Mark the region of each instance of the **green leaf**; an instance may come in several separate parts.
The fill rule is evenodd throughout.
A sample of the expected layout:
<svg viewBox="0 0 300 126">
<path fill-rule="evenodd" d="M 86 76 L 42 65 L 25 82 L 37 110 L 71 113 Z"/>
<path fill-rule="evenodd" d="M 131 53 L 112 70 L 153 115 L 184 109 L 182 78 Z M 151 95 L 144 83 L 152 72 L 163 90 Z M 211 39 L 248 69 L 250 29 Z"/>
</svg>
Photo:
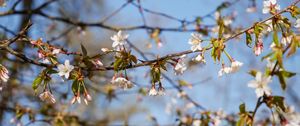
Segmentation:
<svg viewBox="0 0 300 126">
<path fill-rule="evenodd" d="M 251 48 L 252 40 L 251 34 L 247 32 L 246 33 L 246 42 L 247 46 Z"/>
<path fill-rule="evenodd" d="M 114 70 L 117 71 L 119 70 L 119 66 L 121 65 L 123 60 L 121 58 L 117 58 L 116 61 L 115 60 L 113 67 L 114 65 Z"/>
<path fill-rule="evenodd" d="M 286 110 L 284 103 L 284 97 L 280 96 L 273 96 L 273 104 L 274 104 L 285 112 Z"/>
<path fill-rule="evenodd" d="M 256 76 L 257 70 L 253 70 L 255 69 L 251 70 L 247 73 L 254 77 Z"/>
<path fill-rule="evenodd" d="M 79 88 L 79 84 L 77 80 L 74 80 L 72 84 L 72 90 L 75 95 L 77 93 Z"/>
<path fill-rule="evenodd" d="M 277 75 L 281 85 L 281 87 L 284 91 L 286 88 L 286 81 L 284 77 L 280 71 Z"/>
<path fill-rule="evenodd" d="M 83 56 L 87 56 L 87 51 L 85 47 L 84 48 L 83 44 L 81 44 L 81 48 L 83 55 Z"/>
<path fill-rule="evenodd" d="M 38 76 L 37 79 L 36 77 L 32 84 L 32 87 L 35 92 L 36 92 L 37 89 L 42 82 L 43 81 L 42 76 Z"/>
</svg>

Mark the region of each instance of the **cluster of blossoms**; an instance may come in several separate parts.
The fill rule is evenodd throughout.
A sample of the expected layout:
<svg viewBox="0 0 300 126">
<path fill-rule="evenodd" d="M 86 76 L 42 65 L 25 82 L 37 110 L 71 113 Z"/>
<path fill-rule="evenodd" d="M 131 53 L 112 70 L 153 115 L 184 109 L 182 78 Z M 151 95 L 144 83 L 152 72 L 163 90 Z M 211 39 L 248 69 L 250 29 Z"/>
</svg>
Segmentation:
<svg viewBox="0 0 300 126">
<path fill-rule="evenodd" d="M 78 94 L 74 94 L 76 95 L 71 99 L 71 104 L 77 103 L 76 102 L 80 104 L 81 102 L 81 98 L 79 92 Z M 83 100 L 86 105 L 88 105 L 88 102 L 92 101 L 92 98 L 89 93 L 88 94 L 86 90 L 84 93 L 84 100 Z"/>
<path fill-rule="evenodd" d="M 179 75 L 184 73 L 183 72 L 187 69 L 187 65 L 186 65 L 184 60 L 186 56 L 187 55 L 184 55 L 180 56 L 180 57 L 175 65 L 174 69 L 175 73 L 175 75 Z"/>
<path fill-rule="evenodd" d="M 115 77 L 114 75 L 111 81 L 112 84 L 116 86 L 125 90 L 128 89 L 132 88 L 134 85 L 133 86 L 132 82 L 125 78 L 124 77 L 115 75 Z"/>
<path fill-rule="evenodd" d="M 165 95 L 165 90 L 160 83 L 160 86 L 159 84 L 158 91 L 156 89 L 154 83 L 149 91 L 149 96 L 154 96 L 158 95 L 162 96 Z"/>
<path fill-rule="evenodd" d="M 55 47 L 50 45 L 47 43 L 43 43 L 41 38 L 37 40 L 31 40 L 30 43 L 36 47 L 38 48 L 38 58 L 44 63 L 48 63 L 52 62 L 52 63 L 56 64 L 56 61 L 52 59 L 58 54 L 61 53 L 61 49 Z"/>
<path fill-rule="evenodd" d="M 224 75 L 225 74 L 233 73 L 238 71 L 243 64 L 244 63 L 242 63 L 238 61 L 233 60 L 231 63 L 231 66 L 230 67 L 226 67 L 223 63 L 222 66 L 223 67 L 219 70 L 218 75 L 220 77 Z"/>
<path fill-rule="evenodd" d="M 263 8 L 262 12 L 265 14 L 270 13 L 276 13 L 279 9 L 280 11 L 280 5 L 277 4 L 277 0 L 265 0 L 263 3 Z"/>
</svg>

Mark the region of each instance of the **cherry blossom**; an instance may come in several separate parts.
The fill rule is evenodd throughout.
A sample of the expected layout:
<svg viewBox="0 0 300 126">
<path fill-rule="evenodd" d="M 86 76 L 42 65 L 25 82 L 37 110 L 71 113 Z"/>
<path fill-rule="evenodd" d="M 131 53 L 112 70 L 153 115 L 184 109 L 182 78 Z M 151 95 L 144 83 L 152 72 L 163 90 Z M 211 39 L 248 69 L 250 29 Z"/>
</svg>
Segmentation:
<svg viewBox="0 0 300 126">
<path fill-rule="evenodd" d="M 296 28 L 300 28 L 300 19 L 297 19 L 295 25 Z"/>
<path fill-rule="evenodd" d="M 152 87 L 149 91 L 149 96 L 156 96 L 158 93 L 153 85 Z"/>
<path fill-rule="evenodd" d="M 261 54 L 263 50 L 263 45 L 262 40 L 259 36 L 258 40 L 259 38 L 258 43 L 257 42 L 254 48 L 254 52 L 256 56 L 257 56 Z"/>
<path fill-rule="evenodd" d="M 186 63 L 185 65 L 184 59 L 186 56 L 187 55 L 182 55 L 176 64 L 174 68 L 175 74 L 176 75 L 183 74 L 183 73 L 187 68 Z"/>
<path fill-rule="evenodd" d="M 117 86 L 125 90 L 128 89 L 132 88 L 133 86 L 133 84 L 125 78 L 123 77 L 117 77 L 116 79 L 114 76 L 111 82 L 112 84 Z"/>
<path fill-rule="evenodd" d="M 65 60 L 65 63 L 63 64 L 59 64 L 57 67 L 59 72 L 58 75 L 61 76 L 65 76 L 66 79 L 68 79 L 70 75 L 70 73 L 74 68 L 74 66 L 70 65 L 70 64 L 69 60 Z"/>
<path fill-rule="evenodd" d="M 192 44 L 191 49 L 193 51 L 202 50 L 201 43 L 203 40 L 202 39 L 202 35 L 198 33 L 193 33 L 192 32 L 191 37 L 188 42 L 191 46 Z"/>
<path fill-rule="evenodd" d="M 9 74 L 8 70 L 2 65 L 0 63 L 0 78 L 2 82 L 7 82 L 9 78 L 8 74 Z"/>
<path fill-rule="evenodd" d="M 263 3 L 263 11 L 262 9 L 263 14 L 266 14 L 272 12 L 272 10 L 276 9 L 274 10 L 278 11 L 276 10 L 280 10 L 280 5 L 278 5 L 276 0 L 265 0 Z"/>
<path fill-rule="evenodd" d="M 230 67 L 226 67 L 223 65 L 222 64 L 222 68 L 219 70 L 218 75 L 220 77 L 224 75 L 224 74 L 228 74 L 232 72 L 232 68 Z"/>
<path fill-rule="evenodd" d="M 54 97 L 51 93 L 52 92 L 46 91 L 45 91 L 39 95 L 39 98 L 43 101 L 50 101 L 51 103 L 55 103 L 56 101 Z"/>
<path fill-rule="evenodd" d="M 116 50 L 121 50 L 126 43 L 126 39 L 130 36 L 128 34 L 124 34 L 123 36 L 122 31 L 118 31 L 118 33 L 117 34 L 112 36 L 111 39 L 112 41 L 113 39 L 113 42 L 112 47 Z"/>
<path fill-rule="evenodd" d="M 157 94 L 161 96 L 164 95 L 165 95 L 165 89 L 163 87 L 159 87 L 158 90 Z"/>
<path fill-rule="evenodd" d="M 198 55 L 194 58 L 191 60 L 199 62 L 206 63 L 206 61 L 202 55 L 200 54 Z"/>
<path fill-rule="evenodd" d="M 244 63 L 242 63 L 238 61 L 233 61 L 231 64 L 231 72 L 237 72 L 243 64 Z"/>
<path fill-rule="evenodd" d="M 262 73 L 258 71 L 256 74 L 255 79 L 256 80 L 253 80 L 248 83 L 248 87 L 255 88 L 255 90 L 257 97 L 260 97 L 264 95 L 265 93 L 267 96 L 271 95 L 271 90 L 268 86 L 268 85 L 272 80 L 271 81 L 271 76 L 266 76 L 262 74 Z"/>
<path fill-rule="evenodd" d="M 72 98 L 71 103 L 72 104 L 74 104 L 76 102 L 80 104 L 81 103 L 81 99 L 80 96 L 76 95 Z"/>
</svg>

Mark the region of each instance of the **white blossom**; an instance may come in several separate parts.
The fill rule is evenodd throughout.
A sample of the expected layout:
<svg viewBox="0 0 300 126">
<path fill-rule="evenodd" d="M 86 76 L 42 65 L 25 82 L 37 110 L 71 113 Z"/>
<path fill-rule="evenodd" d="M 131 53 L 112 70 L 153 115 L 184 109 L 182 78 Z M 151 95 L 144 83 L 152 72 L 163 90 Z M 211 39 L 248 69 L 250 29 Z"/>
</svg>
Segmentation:
<svg viewBox="0 0 300 126">
<path fill-rule="evenodd" d="M 201 43 L 203 40 L 202 39 L 202 35 L 198 33 L 193 33 L 192 32 L 191 37 L 188 42 L 191 46 L 192 44 L 191 49 L 193 51 L 202 50 Z"/>
<path fill-rule="evenodd" d="M 3 66 L 0 64 L 0 78 L 2 82 L 7 82 L 9 78 L 8 74 L 9 74 L 8 70 Z"/>
<path fill-rule="evenodd" d="M 243 64 L 244 63 L 242 63 L 238 61 L 233 61 L 231 64 L 231 72 L 237 72 Z"/>
<path fill-rule="evenodd" d="M 268 20 L 264 23 L 267 25 L 266 31 L 268 32 L 272 32 L 273 30 L 272 20 Z"/>
<path fill-rule="evenodd" d="M 278 5 L 276 0 L 264 0 L 263 5 L 263 11 L 262 9 L 263 14 L 266 14 L 271 12 L 273 8 L 274 9 L 277 10 L 275 11 L 280 10 L 280 5 Z"/>
<path fill-rule="evenodd" d="M 125 78 L 123 77 L 116 77 L 118 78 L 113 78 L 111 82 L 112 84 L 117 86 L 125 90 L 133 87 L 133 84 Z"/>
<path fill-rule="evenodd" d="M 223 20 L 224 25 L 227 26 L 231 24 L 233 23 L 231 22 L 233 22 L 231 17 L 225 17 Z"/>
<path fill-rule="evenodd" d="M 256 56 L 260 55 L 263 51 L 263 47 L 262 38 L 259 37 L 258 40 L 259 38 L 258 42 L 259 41 L 255 46 L 254 48 L 254 52 Z"/>
<path fill-rule="evenodd" d="M 290 36 L 282 37 L 281 42 L 285 47 L 286 45 L 291 43 L 293 36 L 292 35 L 288 35 Z"/>
<path fill-rule="evenodd" d="M 149 96 L 156 96 L 158 93 L 155 88 L 154 85 L 149 91 Z"/>
<path fill-rule="evenodd" d="M 198 55 L 194 58 L 192 60 L 194 61 L 206 63 L 206 61 L 202 55 L 200 54 Z"/>
<path fill-rule="evenodd" d="M 219 70 L 218 75 L 220 77 L 224 75 L 224 74 L 228 74 L 232 72 L 232 68 L 230 67 L 221 66 L 223 67 Z"/>
<path fill-rule="evenodd" d="M 201 124 L 201 120 L 199 119 L 195 120 L 194 119 L 192 126 L 200 126 Z"/>
<path fill-rule="evenodd" d="M 52 92 L 46 91 L 45 91 L 39 95 L 39 98 L 43 101 L 50 101 L 51 103 L 55 103 L 56 101 L 54 97 L 51 93 Z"/>
<path fill-rule="evenodd" d="M 53 49 L 52 54 L 55 54 L 53 55 L 58 54 L 59 54 L 61 50 L 62 49 Z"/>
<path fill-rule="evenodd" d="M 182 55 L 176 64 L 174 68 L 175 74 L 176 75 L 183 74 L 183 73 L 187 68 L 186 63 L 185 65 L 184 59 L 186 56 L 187 55 Z"/>
<path fill-rule="evenodd" d="M 271 90 L 268 85 L 272 80 L 271 81 L 271 76 L 266 76 L 262 74 L 262 73 L 258 71 L 256 74 L 255 79 L 256 80 L 253 80 L 248 83 L 248 87 L 255 88 L 255 90 L 257 97 L 260 97 L 264 95 L 265 93 L 267 96 L 271 95 Z"/>
<path fill-rule="evenodd" d="M 297 19 L 295 25 L 296 28 L 300 28 L 300 19 Z"/>
<path fill-rule="evenodd" d="M 126 43 L 126 39 L 130 36 L 128 34 L 124 34 L 123 36 L 122 31 L 118 31 L 118 33 L 117 34 L 112 36 L 111 39 L 112 41 L 113 39 L 113 42 L 112 47 L 117 50 L 120 50 Z"/>
<path fill-rule="evenodd" d="M 166 93 L 165 94 L 165 89 L 163 87 L 159 87 L 158 90 L 157 94 L 161 96 L 165 95 Z"/>
<path fill-rule="evenodd" d="M 65 76 L 66 79 L 68 79 L 70 75 L 70 73 L 74 68 L 74 66 L 70 65 L 70 64 L 69 60 L 65 60 L 64 64 L 60 64 L 57 66 L 58 68 L 59 73 L 57 74 L 60 76 Z"/>
<path fill-rule="evenodd" d="M 101 51 L 105 53 L 109 51 L 111 51 L 107 48 L 101 48 Z"/>
</svg>

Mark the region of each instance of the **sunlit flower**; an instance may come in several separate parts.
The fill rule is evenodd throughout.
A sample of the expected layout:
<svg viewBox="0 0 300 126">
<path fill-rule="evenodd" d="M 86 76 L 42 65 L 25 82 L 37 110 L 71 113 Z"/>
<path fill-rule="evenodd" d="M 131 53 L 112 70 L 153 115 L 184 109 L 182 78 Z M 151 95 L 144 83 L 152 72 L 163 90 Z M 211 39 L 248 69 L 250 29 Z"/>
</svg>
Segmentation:
<svg viewBox="0 0 300 126">
<path fill-rule="evenodd" d="M 57 66 L 58 68 L 59 73 L 57 74 L 60 76 L 65 76 L 66 79 L 68 79 L 70 75 L 70 73 L 74 68 L 74 66 L 70 65 L 70 64 L 69 60 L 65 60 L 65 63 L 64 64 L 60 64 Z"/>
<path fill-rule="evenodd" d="M 200 54 L 198 55 L 194 58 L 192 60 L 194 61 L 206 63 L 206 61 L 202 55 Z"/>
<path fill-rule="evenodd" d="M 7 82 L 9 78 L 8 74 L 9 74 L 8 70 L 2 65 L 0 63 L 0 78 L 2 82 Z"/>
<path fill-rule="evenodd" d="M 54 97 L 51 93 L 52 92 L 46 91 L 45 91 L 39 95 L 39 98 L 43 101 L 50 101 L 51 103 L 55 103 L 56 101 Z"/>
<path fill-rule="evenodd" d="M 300 28 L 300 19 L 297 19 L 295 25 L 296 28 Z"/>
<path fill-rule="evenodd" d="M 265 93 L 267 96 L 271 95 L 271 90 L 268 85 L 272 80 L 271 81 L 271 76 L 266 76 L 262 74 L 262 73 L 258 71 L 256 74 L 255 79 L 256 80 L 253 80 L 248 83 L 248 87 L 255 88 L 255 90 L 257 97 L 260 97 L 264 95 Z"/>
<path fill-rule="evenodd" d="M 105 53 L 109 51 L 111 51 L 107 48 L 101 48 L 101 51 Z"/>
<path fill-rule="evenodd" d="M 263 3 L 263 11 L 262 9 L 263 14 L 265 14 L 269 13 L 273 10 L 275 9 L 275 11 L 280 10 L 280 5 L 278 5 L 276 0 L 265 0 Z"/>
<path fill-rule="evenodd" d="M 176 64 L 174 68 L 175 74 L 176 75 L 183 74 L 183 73 L 187 68 L 186 63 L 185 65 L 184 59 L 186 56 L 187 55 L 182 55 Z"/>
<path fill-rule="evenodd" d="M 288 35 L 290 36 L 282 37 L 281 42 L 285 47 L 286 45 L 291 43 L 293 36 L 292 35 Z"/>
<path fill-rule="evenodd" d="M 118 78 L 113 78 L 111 82 L 112 84 L 117 86 L 125 90 L 128 89 L 132 88 L 133 86 L 133 84 L 125 78 L 123 77 L 116 77 Z"/>
<path fill-rule="evenodd" d="M 233 61 L 231 64 L 231 72 L 235 72 L 238 71 L 243 64 L 244 63 L 242 63 L 238 61 Z"/>
<path fill-rule="evenodd" d="M 188 43 L 192 45 L 191 48 L 192 51 L 202 50 L 201 43 L 203 40 L 202 39 L 202 35 L 198 33 L 193 33 L 192 32 L 191 37 L 188 42 Z"/>
<path fill-rule="evenodd" d="M 111 39 L 112 41 L 113 39 L 113 42 L 112 47 L 117 50 L 120 50 L 126 43 L 126 39 L 130 36 L 128 34 L 124 34 L 123 36 L 122 31 L 118 31 L 118 33 L 117 34 L 112 36 Z"/>
<path fill-rule="evenodd" d="M 276 45 L 273 41 L 270 46 L 271 49 L 274 50 L 276 49 Z"/>
<path fill-rule="evenodd" d="M 200 126 L 202 122 L 200 119 L 196 119 L 198 120 L 194 120 L 192 124 L 192 126 Z"/>
<path fill-rule="evenodd" d="M 153 85 L 152 87 L 149 91 L 149 96 L 156 96 L 158 93 Z"/>
<path fill-rule="evenodd" d="M 262 53 L 263 49 L 263 44 L 261 38 L 257 38 L 260 39 L 258 41 L 260 42 L 256 43 L 256 44 L 254 48 L 254 52 L 256 56 L 260 55 Z"/>
<path fill-rule="evenodd" d="M 159 87 L 158 90 L 157 94 L 161 96 L 165 95 L 165 89 L 163 87 Z"/>
<path fill-rule="evenodd" d="M 232 69 L 231 67 L 223 67 L 219 70 L 218 75 L 220 77 L 224 75 L 224 74 L 228 74 L 231 73 Z"/>
</svg>

